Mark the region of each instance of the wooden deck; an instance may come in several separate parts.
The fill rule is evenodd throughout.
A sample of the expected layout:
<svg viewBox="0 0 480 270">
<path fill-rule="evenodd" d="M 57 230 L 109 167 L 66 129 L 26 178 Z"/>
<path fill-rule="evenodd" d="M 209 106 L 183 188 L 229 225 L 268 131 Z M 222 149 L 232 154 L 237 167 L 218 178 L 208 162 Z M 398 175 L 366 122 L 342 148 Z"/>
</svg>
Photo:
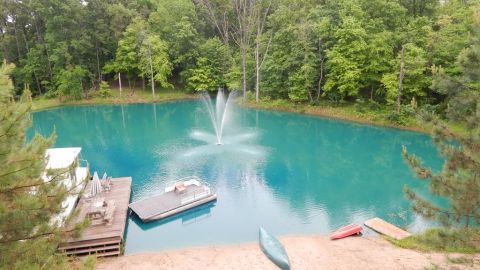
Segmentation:
<svg viewBox="0 0 480 270">
<path fill-rule="evenodd" d="M 207 194 L 203 186 L 190 185 L 186 187 L 186 193 L 178 193 L 174 191 L 167 192 L 132 203 L 129 206 L 132 210 L 142 221 L 146 222 L 164 218 L 206 203 L 216 199 L 216 195 L 213 191 Z"/>
<path fill-rule="evenodd" d="M 107 256 L 120 255 L 121 248 L 128 212 L 128 206 L 130 198 L 132 181 L 131 177 L 126 177 L 122 178 L 113 178 L 111 181 L 112 184 L 109 191 L 100 193 L 97 197 L 103 198 L 106 202 L 114 200 L 115 204 L 115 210 L 113 213 L 113 218 L 110 224 L 104 223 L 94 225 L 93 224 L 83 230 L 79 238 L 74 239 L 70 238 L 59 246 L 59 250 L 72 255 L 80 255 L 97 254 L 97 256 Z M 82 197 L 79 201 L 77 206 L 78 214 L 66 227 L 70 228 L 76 223 L 83 221 L 86 217 L 86 213 L 93 200 Z M 90 181 L 85 190 L 90 190 Z"/>
<path fill-rule="evenodd" d="M 365 225 L 370 228 L 377 232 L 393 238 L 398 240 L 402 239 L 411 235 L 410 233 L 399 228 L 389 223 L 384 220 L 377 217 L 374 218 L 366 221 L 365 220 Z"/>
</svg>

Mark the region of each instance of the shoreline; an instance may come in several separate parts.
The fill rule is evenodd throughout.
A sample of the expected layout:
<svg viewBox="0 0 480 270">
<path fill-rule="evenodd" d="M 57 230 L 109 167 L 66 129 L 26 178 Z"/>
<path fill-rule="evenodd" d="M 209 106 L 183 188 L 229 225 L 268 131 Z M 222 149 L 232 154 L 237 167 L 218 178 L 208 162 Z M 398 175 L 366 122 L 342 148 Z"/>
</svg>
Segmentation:
<svg viewBox="0 0 480 270">
<path fill-rule="evenodd" d="M 480 254 L 474 254 L 468 255 L 460 254 L 426 253 L 398 247 L 379 236 L 359 237 L 353 237 L 332 241 L 326 235 L 315 235 L 311 236 L 287 236 L 279 237 L 289 256 L 292 269 L 391 269 L 395 270 L 412 269 L 423 269 L 437 265 L 441 267 L 454 266 L 458 269 L 474 269 L 480 262 Z M 98 259 L 96 269 L 103 270 L 142 269 L 258 269 L 278 269 L 262 252 L 257 241 L 248 243 L 217 245 L 185 248 L 161 251 L 142 252 L 111 258 Z M 470 264 L 462 264 L 452 263 L 452 258 L 465 261 L 473 262 Z"/>
<path fill-rule="evenodd" d="M 246 102 L 238 102 L 238 105 L 245 108 L 277 112 L 285 112 L 311 116 L 321 117 L 335 120 L 339 120 L 348 122 L 368 125 L 423 133 L 430 134 L 430 128 L 413 125 L 399 125 L 388 123 L 383 120 L 372 120 L 367 117 L 353 116 L 331 106 L 316 106 L 312 107 L 308 106 L 301 107 L 304 109 L 293 108 L 289 108 L 282 106 L 272 106 Z M 83 99 L 84 100 L 62 102 L 57 99 L 33 99 L 32 112 L 35 112 L 67 106 L 100 105 L 142 104 L 161 103 L 172 101 L 192 100 L 199 99 L 198 95 L 187 94 L 180 92 L 169 92 L 167 93 L 159 93 L 155 101 L 150 97 L 124 97 L 120 99 L 119 97 Z M 337 109 L 337 113 L 332 111 Z"/>
<path fill-rule="evenodd" d="M 57 98 L 50 99 L 44 98 L 38 99 L 33 99 L 32 104 L 32 112 L 38 112 L 40 111 L 68 106 L 95 105 L 110 105 L 133 104 L 140 104 L 161 103 L 171 101 L 191 100 L 198 99 L 197 95 L 188 94 L 178 91 L 162 92 L 158 92 L 154 101 L 150 93 L 144 91 L 138 90 L 135 92 L 125 93 L 124 97 L 119 97 L 116 90 L 114 96 L 105 98 L 95 97 L 85 99 L 66 101 L 61 101 Z"/>
<path fill-rule="evenodd" d="M 346 113 L 342 113 L 340 109 L 338 112 L 331 112 L 337 108 L 330 106 L 302 106 L 301 109 L 285 107 L 286 106 L 264 105 L 250 102 L 242 102 L 240 105 L 246 108 L 256 109 L 270 111 L 285 112 L 294 113 L 302 115 L 315 116 L 344 121 L 380 127 L 392 128 L 394 129 L 418 132 L 428 134 L 430 134 L 430 128 L 424 127 L 417 125 L 399 125 L 391 123 L 386 122 L 383 120 L 373 120 L 366 117 L 355 116 L 349 115 Z"/>
</svg>

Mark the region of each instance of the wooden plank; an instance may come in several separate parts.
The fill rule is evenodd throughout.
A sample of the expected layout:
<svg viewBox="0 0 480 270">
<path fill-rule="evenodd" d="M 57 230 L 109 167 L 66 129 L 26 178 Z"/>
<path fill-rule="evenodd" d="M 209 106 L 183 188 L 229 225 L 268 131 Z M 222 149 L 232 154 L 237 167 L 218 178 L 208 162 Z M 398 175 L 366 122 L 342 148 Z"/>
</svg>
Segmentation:
<svg viewBox="0 0 480 270">
<path fill-rule="evenodd" d="M 104 247 L 94 247 L 78 249 L 67 250 L 64 252 L 68 255 L 83 254 L 88 253 L 86 254 L 100 253 L 108 251 L 119 251 L 120 249 L 120 244 L 116 244 L 118 245 L 112 245 Z"/>
<path fill-rule="evenodd" d="M 83 241 L 64 243 L 59 246 L 60 251 L 61 250 L 82 248 L 94 246 L 107 245 L 121 243 L 121 238 L 117 237 L 113 238 L 110 238 L 98 239 Z"/>
<path fill-rule="evenodd" d="M 91 225 L 84 229 L 78 238 L 70 238 L 59 246 L 59 249 L 65 251 L 67 254 L 69 249 L 73 249 L 81 247 L 94 249 L 97 246 L 105 245 L 107 251 L 109 246 L 105 244 L 114 241 L 120 243 L 123 239 L 128 213 L 128 205 L 130 201 L 131 189 L 131 185 L 132 181 L 131 177 L 123 177 L 121 178 L 115 178 L 111 179 L 112 186 L 109 191 L 100 193 L 98 196 L 102 198 L 106 201 L 115 200 L 115 210 L 113 214 L 113 219 L 111 224 L 107 224 Z M 76 207 L 78 210 L 78 216 L 77 214 L 66 227 L 71 228 L 78 222 L 83 222 L 87 210 L 91 202 L 91 199 L 81 197 Z M 88 191 L 91 183 L 88 183 L 85 190 Z M 101 251 L 100 246 L 98 251 Z"/>
<path fill-rule="evenodd" d="M 377 217 L 374 218 L 366 221 L 365 220 L 365 225 L 370 228 L 377 232 L 388 236 L 398 240 L 399 240 L 412 235 L 410 233 L 395 226 Z"/>
<path fill-rule="evenodd" d="M 120 255 L 120 250 L 116 251 L 107 252 L 97 253 L 96 256 L 98 257 L 103 257 L 112 256 L 116 256 Z"/>
</svg>

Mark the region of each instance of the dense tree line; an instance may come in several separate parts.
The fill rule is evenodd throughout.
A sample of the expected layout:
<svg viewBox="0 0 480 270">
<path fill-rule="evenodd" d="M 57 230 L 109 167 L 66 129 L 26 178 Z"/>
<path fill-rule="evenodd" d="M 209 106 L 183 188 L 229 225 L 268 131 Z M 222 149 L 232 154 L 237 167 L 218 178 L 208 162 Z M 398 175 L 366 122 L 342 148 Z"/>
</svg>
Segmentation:
<svg viewBox="0 0 480 270">
<path fill-rule="evenodd" d="M 445 104 L 445 94 L 431 89 L 433 72 L 440 68 L 452 76 L 459 73 L 460 68 L 456 60 L 461 51 L 472 44 L 472 27 L 475 16 L 479 16 L 479 0 L 308 0 L 96 0 L 7 0 L 1 2 L 1 57 L 16 65 L 13 75 L 17 95 L 28 85 L 34 95 L 44 94 L 72 98 L 82 98 L 95 91 L 103 80 L 123 80 L 123 86 L 150 85 L 153 92 L 155 84 L 165 88 L 176 86 L 192 91 L 199 90 L 240 89 L 246 97 L 248 92 L 256 93 L 256 99 L 282 98 L 297 102 L 317 103 L 322 99 L 338 102 L 344 100 L 371 100 L 381 104 L 410 104 L 412 100 L 421 104 Z"/>
</svg>

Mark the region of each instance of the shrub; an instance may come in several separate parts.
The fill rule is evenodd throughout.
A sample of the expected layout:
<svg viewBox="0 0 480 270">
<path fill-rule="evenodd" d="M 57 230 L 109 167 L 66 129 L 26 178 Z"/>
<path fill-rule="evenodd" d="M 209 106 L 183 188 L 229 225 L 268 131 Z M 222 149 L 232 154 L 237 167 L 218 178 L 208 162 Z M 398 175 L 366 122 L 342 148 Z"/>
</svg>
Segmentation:
<svg viewBox="0 0 480 270">
<path fill-rule="evenodd" d="M 96 96 L 103 98 L 111 97 L 112 95 L 112 93 L 109 85 L 108 82 L 104 81 L 101 81 L 99 86 L 99 90 L 96 92 Z"/>
</svg>

